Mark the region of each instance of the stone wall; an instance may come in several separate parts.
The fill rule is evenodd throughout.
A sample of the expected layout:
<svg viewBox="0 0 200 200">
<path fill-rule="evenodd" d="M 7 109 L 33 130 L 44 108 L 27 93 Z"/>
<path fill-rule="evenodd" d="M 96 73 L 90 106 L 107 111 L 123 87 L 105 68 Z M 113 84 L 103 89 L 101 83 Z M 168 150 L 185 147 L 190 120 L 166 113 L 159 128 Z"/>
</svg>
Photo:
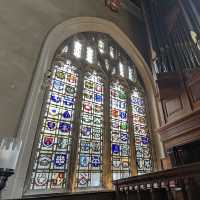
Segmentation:
<svg viewBox="0 0 200 200">
<path fill-rule="evenodd" d="M 68 19 L 80 16 L 89 16 L 107 19 L 114 23 L 130 38 L 141 53 L 145 57 L 146 53 L 144 24 L 142 20 L 138 18 L 123 8 L 117 13 L 112 12 L 104 6 L 104 0 L 19 0 L 15 1 L 11 0 L 0 0 L 0 97 L 0 135 L 16 136 L 21 117 L 22 116 L 24 107 L 33 75 L 36 68 L 43 42 L 48 34 L 54 26 Z"/>
</svg>

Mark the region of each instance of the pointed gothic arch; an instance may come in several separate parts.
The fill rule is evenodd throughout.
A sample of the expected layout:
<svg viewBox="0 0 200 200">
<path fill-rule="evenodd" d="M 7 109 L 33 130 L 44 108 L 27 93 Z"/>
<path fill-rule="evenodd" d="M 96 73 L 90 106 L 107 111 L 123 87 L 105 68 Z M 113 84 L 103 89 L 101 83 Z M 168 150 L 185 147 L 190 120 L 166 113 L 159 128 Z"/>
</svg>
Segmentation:
<svg viewBox="0 0 200 200">
<path fill-rule="evenodd" d="M 47 73 L 56 50 L 65 39 L 76 33 L 81 32 L 91 31 L 96 32 L 102 32 L 107 34 L 111 36 L 126 52 L 131 59 L 134 60 L 137 69 L 144 82 L 150 104 L 151 115 L 154 120 L 152 120 L 153 128 L 159 127 L 159 117 L 155 97 L 155 89 L 150 71 L 146 63 L 141 55 L 137 49 L 127 36 L 114 24 L 112 22 L 98 18 L 90 17 L 78 17 L 66 21 L 54 27 L 49 33 L 47 37 L 41 50 L 41 53 L 33 79 L 26 105 L 24 111 L 20 126 L 18 133 L 18 137 L 22 139 L 23 145 L 20 158 L 18 163 L 18 167 L 15 175 L 9 185 L 8 191 L 9 191 L 11 198 L 15 196 L 20 198 L 22 196 L 27 172 L 28 165 L 32 150 L 33 142 L 35 136 L 44 93 L 43 87 L 46 79 Z M 107 188 L 111 188 L 111 180 L 104 184 Z M 159 152 L 162 154 L 162 151 Z M 158 139 L 157 142 L 158 145 Z"/>
</svg>

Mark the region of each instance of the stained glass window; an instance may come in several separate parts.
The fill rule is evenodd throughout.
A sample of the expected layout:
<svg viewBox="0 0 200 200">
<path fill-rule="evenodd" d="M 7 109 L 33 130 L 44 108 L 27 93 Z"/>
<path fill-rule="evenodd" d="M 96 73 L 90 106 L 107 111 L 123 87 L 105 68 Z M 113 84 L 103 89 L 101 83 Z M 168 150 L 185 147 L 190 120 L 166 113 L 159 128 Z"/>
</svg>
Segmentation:
<svg viewBox="0 0 200 200">
<path fill-rule="evenodd" d="M 102 78 L 95 73 L 88 73 L 85 78 L 84 81 L 83 99 L 82 106 L 81 122 L 80 133 L 78 157 L 77 176 L 77 188 L 85 187 L 89 187 L 93 186 L 94 187 L 101 186 L 102 172 L 102 140 L 103 118 L 103 87 Z"/>
<path fill-rule="evenodd" d="M 147 122 L 147 111 L 145 106 L 144 97 L 145 92 L 137 87 L 131 90 L 133 85 L 141 85 L 139 80 L 138 75 L 133 63 L 119 46 L 114 40 L 107 35 L 100 33 L 90 33 L 85 32 L 72 37 L 65 41 L 58 50 L 55 56 L 55 64 L 51 69 L 51 75 L 46 92 L 47 96 L 41 116 L 41 127 L 38 131 L 37 139 L 35 143 L 36 150 L 34 156 L 31 177 L 28 181 L 30 184 L 30 190 L 41 189 L 45 190 L 54 189 L 68 190 L 67 186 L 72 182 L 72 187 L 79 189 L 84 189 L 94 187 L 104 187 L 103 182 L 105 182 L 104 171 L 103 166 L 108 165 L 107 162 L 110 156 L 111 166 L 111 171 L 107 176 L 112 176 L 113 180 L 127 177 L 131 175 L 130 162 L 136 162 L 137 166 L 138 174 L 148 173 L 152 171 L 152 167 L 151 144 L 149 126 Z M 136 158 L 131 157 L 130 152 L 130 146 L 135 144 L 132 142 L 135 141 L 136 151 Z M 103 155 L 104 149 L 111 149 L 107 156 Z M 132 108 L 132 118 L 127 116 L 131 114 L 128 108 Z M 109 91 L 111 94 L 104 94 L 104 91 Z M 76 156 L 69 156 L 72 151 Z M 106 139 L 111 140 L 111 142 L 106 142 Z M 132 91 L 130 95 L 127 91 Z"/>
<path fill-rule="evenodd" d="M 111 99 L 110 103 L 111 111 L 111 146 L 112 172 L 113 180 L 114 180 L 127 177 L 130 175 L 130 154 L 129 150 L 130 140 L 128 132 L 128 128 L 127 107 L 127 98 L 125 93 L 125 89 L 119 82 L 115 82 L 117 83 L 112 84 L 110 91 Z"/>
<path fill-rule="evenodd" d="M 61 188 L 66 188 L 66 174 L 68 167 L 68 161 L 71 145 L 72 122 L 73 118 L 74 111 L 74 107 L 78 77 L 73 66 L 67 64 L 65 65 L 56 65 L 52 67 L 52 71 L 51 82 L 49 86 L 48 93 L 46 108 L 42 124 L 39 141 L 37 146 L 36 157 L 34 163 L 31 182 L 31 189 L 38 189 Z"/>
<path fill-rule="evenodd" d="M 146 118 L 147 119 L 145 107 L 145 103 L 144 98 L 141 91 L 137 88 L 135 88 L 132 93 L 131 98 L 133 114 L 134 133 L 136 150 L 136 161 L 138 172 L 138 174 L 143 174 L 152 172 L 151 152 L 150 143 L 150 136 L 148 127 Z"/>
</svg>

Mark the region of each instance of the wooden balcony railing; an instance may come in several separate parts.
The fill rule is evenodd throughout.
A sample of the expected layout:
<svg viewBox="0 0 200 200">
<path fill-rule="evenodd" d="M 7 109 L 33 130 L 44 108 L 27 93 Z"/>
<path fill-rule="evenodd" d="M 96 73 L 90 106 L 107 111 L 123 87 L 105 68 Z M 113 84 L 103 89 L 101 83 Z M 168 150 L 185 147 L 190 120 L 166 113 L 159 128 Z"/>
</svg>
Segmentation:
<svg viewBox="0 0 200 200">
<path fill-rule="evenodd" d="M 112 182 L 115 186 L 116 194 L 116 199 L 121 200 L 200 200 L 200 163 L 193 163 L 195 164 L 190 164 L 175 168 L 167 170 L 160 171 L 153 173 L 132 177 L 127 178 L 114 181 Z"/>
</svg>

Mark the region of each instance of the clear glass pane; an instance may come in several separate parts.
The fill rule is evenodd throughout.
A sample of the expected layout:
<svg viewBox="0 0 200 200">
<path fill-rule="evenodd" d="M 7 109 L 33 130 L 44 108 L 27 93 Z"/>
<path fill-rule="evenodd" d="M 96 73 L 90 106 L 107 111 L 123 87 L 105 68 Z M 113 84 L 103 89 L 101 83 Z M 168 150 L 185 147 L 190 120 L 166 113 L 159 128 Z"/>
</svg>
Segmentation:
<svg viewBox="0 0 200 200">
<path fill-rule="evenodd" d="M 99 173 L 92 173 L 91 176 L 91 186 L 96 187 L 100 186 L 101 184 L 101 174 Z"/>
<path fill-rule="evenodd" d="M 125 73 L 124 72 L 124 66 L 120 61 L 119 63 L 119 75 L 123 77 L 124 77 Z"/>
<path fill-rule="evenodd" d="M 92 64 L 94 59 L 94 51 L 91 47 L 87 47 L 87 51 L 86 58 L 87 61 Z"/>
<path fill-rule="evenodd" d="M 80 58 L 81 58 L 82 50 L 82 45 L 79 41 L 75 41 L 74 44 L 74 49 L 73 53 L 75 57 Z"/>
<path fill-rule="evenodd" d="M 115 66 L 112 70 L 112 75 L 115 75 L 116 74 L 116 70 Z"/>
<path fill-rule="evenodd" d="M 110 68 L 109 62 L 108 59 L 105 59 L 105 66 L 108 71 Z"/>
<path fill-rule="evenodd" d="M 105 45 L 103 41 L 101 40 L 99 40 L 98 45 L 98 47 L 101 54 L 102 52 L 102 55 L 105 51 Z"/>
<path fill-rule="evenodd" d="M 120 179 L 121 178 L 121 174 L 119 173 L 113 173 L 112 175 L 112 179 L 115 180 Z"/>
<path fill-rule="evenodd" d="M 129 80 L 136 82 L 135 81 L 137 80 L 137 76 L 135 71 L 136 70 L 130 67 L 128 67 L 128 76 Z"/>
<path fill-rule="evenodd" d="M 114 58 L 114 49 L 111 45 L 110 47 L 110 55 L 113 60 Z"/>
<path fill-rule="evenodd" d="M 67 53 L 68 51 L 68 46 L 66 46 L 62 49 L 62 53 Z"/>
</svg>

